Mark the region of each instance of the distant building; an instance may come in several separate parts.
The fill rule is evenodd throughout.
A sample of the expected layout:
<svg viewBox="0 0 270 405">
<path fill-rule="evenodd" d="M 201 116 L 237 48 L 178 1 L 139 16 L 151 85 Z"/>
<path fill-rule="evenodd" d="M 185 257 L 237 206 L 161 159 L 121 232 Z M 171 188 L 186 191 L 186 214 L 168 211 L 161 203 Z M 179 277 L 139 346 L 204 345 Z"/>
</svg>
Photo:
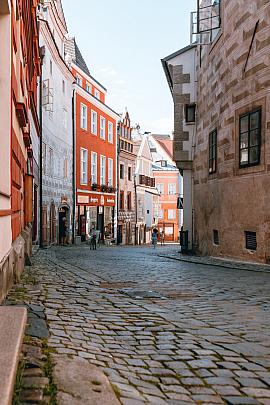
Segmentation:
<svg viewBox="0 0 270 405">
<path fill-rule="evenodd" d="M 37 83 L 40 72 L 40 65 L 38 35 L 38 26 L 36 17 L 37 5 L 35 1 L 12 1 L 2 0 L 0 4 L 0 56 L 1 60 L 0 69 L 0 153 L 1 157 L 0 162 L 0 303 L 15 280 L 17 281 L 24 267 L 25 260 L 31 255 L 32 238 L 35 242 L 37 238 L 38 210 L 38 201 L 37 196 L 39 183 L 38 168 L 38 150 L 40 130 L 39 126 L 38 109 Z"/>
<path fill-rule="evenodd" d="M 179 200 L 183 198 L 182 189 L 182 178 L 177 167 L 173 161 L 173 141 L 170 135 L 157 135 L 151 134 L 149 137 L 150 148 L 153 159 L 153 174 L 155 179 L 156 187 L 160 195 L 159 200 L 159 206 L 158 225 L 159 233 L 163 232 L 165 241 L 177 242 L 179 239 L 179 233 L 182 223 L 182 209 L 179 209 Z"/>
<path fill-rule="evenodd" d="M 269 82 L 270 66 L 269 59 L 270 3 L 266 1 L 248 0 L 240 0 L 234 8 L 229 0 L 214 1 L 205 0 L 198 2 L 197 19 L 194 33 L 195 43 L 164 59 L 163 65 L 174 100 L 175 108 L 175 124 L 174 155 L 177 165 L 184 175 L 184 228 L 185 226 L 185 173 L 191 176 L 189 190 L 193 196 L 192 201 L 193 248 L 199 255 L 224 256 L 251 261 L 270 262 L 270 236 L 268 190 L 270 182 L 269 171 L 270 163 L 269 156 L 270 86 Z"/>
<path fill-rule="evenodd" d="M 73 145 L 72 122 L 72 109 L 73 87 L 74 78 L 65 61 L 65 54 L 64 50 L 67 36 L 67 28 L 61 2 L 60 0 L 47 0 L 40 5 L 39 19 L 40 23 L 40 44 L 43 50 L 42 85 L 42 154 L 43 198 L 42 232 L 44 245 L 48 246 L 59 242 L 59 234 L 61 222 L 65 216 L 67 223 L 67 237 L 70 242 L 72 233 L 73 193 L 72 187 L 73 171 Z"/>
<path fill-rule="evenodd" d="M 100 231 L 101 240 L 116 238 L 117 204 L 116 192 L 117 188 L 117 123 L 120 116 L 108 106 L 105 99 L 107 90 L 91 74 L 84 60 L 74 39 L 70 39 L 66 46 L 66 58 L 76 80 L 74 105 L 75 109 L 76 169 L 76 235 L 85 240 L 93 229 Z"/>
<path fill-rule="evenodd" d="M 136 228 L 135 243 L 138 244 L 149 243 L 151 239 L 152 228 L 158 224 L 159 205 L 159 194 L 155 185 L 155 180 L 152 167 L 153 161 L 150 149 L 149 139 L 147 134 L 142 134 L 138 133 L 134 135 L 134 151 L 136 155 L 135 178 L 135 202 L 136 224 Z"/>
<path fill-rule="evenodd" d="M 132 129 L 129 115 L 127 111 L 118 124 L 118 230 L 117 235 L 119 244 L 135 244 L 135 238 L 136 215 L 135 210 L 135 190 L 134 185 L 135 177 L 135 164 L 136 156 L 134 152 L 134 143 L 132 137 Z"/>
</svg>

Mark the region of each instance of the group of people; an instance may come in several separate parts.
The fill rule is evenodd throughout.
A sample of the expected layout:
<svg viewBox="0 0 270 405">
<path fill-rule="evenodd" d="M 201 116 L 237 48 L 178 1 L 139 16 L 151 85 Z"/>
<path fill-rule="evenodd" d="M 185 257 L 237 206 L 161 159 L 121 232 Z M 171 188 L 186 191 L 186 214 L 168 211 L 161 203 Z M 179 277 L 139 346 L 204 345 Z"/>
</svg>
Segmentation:
<svg viewBox="0 0 270 405">
<path fill-rule="evenodd" d="M 160 231 L 160 234 L 157 228 L 154 228 L 152 232 L 152 244 L 154 247 L 155 250 L 157 243 L 158 239 L 158 235 L 160 235 L 160 237 L 161 245 L 165 245 L 165 235 L 163 230 Z"/>
</svg>

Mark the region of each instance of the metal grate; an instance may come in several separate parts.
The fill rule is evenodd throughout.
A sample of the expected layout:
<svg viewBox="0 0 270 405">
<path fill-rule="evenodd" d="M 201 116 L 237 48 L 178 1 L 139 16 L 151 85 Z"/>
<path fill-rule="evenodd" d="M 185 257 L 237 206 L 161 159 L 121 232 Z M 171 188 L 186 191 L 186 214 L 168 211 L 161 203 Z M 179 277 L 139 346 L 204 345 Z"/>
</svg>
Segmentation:
<svg viewBox="0 0 270 405">
<path fill-rule="evenodd" d="M 213 242 L 215 245 L 219 245 L 220 244 L 219 239 L 219 234 L 218 230 L 213 230 Z"/>
<path fill-rule="evenodd" d="M 246 231 L 245 230 L 246 245 L 246 249 L 255 251 L 256 249 L 257 251 L 257 243 L 256 232 Z"/>
</svg>

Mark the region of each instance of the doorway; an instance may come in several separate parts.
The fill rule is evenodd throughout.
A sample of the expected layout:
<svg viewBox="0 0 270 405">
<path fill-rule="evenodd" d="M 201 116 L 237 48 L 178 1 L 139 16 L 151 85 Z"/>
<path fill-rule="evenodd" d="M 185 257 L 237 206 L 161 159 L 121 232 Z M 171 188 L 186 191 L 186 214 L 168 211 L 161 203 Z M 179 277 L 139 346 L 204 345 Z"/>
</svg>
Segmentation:
<svg viewBox="0 0 270 405">
<path fill-rule="evenodd" d="M 69 244 L 69 227 L 70 223 L 69 212 L 69 208 L 65 206 L 63 206 L 59 208 L 58 221 L 58 235 L 59 245 L 62 241 L 64 237 L 67 244 L 68 242 Z M 64 219 L 65 217 L 66 221 Z"/>
</svg>

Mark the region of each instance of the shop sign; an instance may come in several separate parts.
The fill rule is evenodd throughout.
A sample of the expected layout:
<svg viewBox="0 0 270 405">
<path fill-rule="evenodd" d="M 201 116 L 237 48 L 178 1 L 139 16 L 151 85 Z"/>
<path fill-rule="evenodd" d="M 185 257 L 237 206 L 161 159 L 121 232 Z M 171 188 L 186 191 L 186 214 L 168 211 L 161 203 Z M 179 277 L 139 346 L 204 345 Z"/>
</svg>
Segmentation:
<svg viewBox="0 0 270 405">
<path fill-rule="evenodd" d="M 77 202 L 80 204 L 88 204 L 89 202 L 89 196 L 83 195 L 79 195 L 77 198 Z"/>
</svg>

